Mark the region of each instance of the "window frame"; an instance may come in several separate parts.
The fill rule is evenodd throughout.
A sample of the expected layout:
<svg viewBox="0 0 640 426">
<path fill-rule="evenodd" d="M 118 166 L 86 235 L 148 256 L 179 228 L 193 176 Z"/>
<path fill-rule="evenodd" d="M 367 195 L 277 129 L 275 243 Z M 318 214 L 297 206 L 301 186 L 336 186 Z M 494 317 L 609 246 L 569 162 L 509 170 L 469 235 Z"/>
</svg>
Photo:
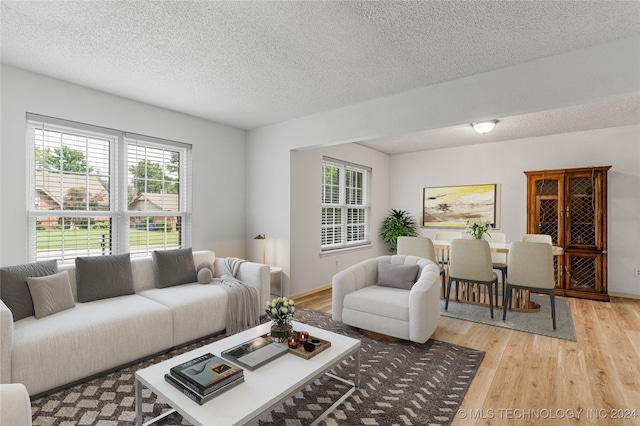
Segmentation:
<svg viewBox="0 0 640 426">
<path fill-rule="evenodd" d="M 321 253 L 327 253 L 333 251 L 359 247 L 371 244 L 370 218 L 371 214 L 370 199 L 370 190 L 372 171 L 369 167 L 329 157 L 322 157 L 322 170 L 320 226 L 321 235 L 320 240 Z M 326 176 L 326 166 L 338 168 L 338 202 L 326 202 L 327 187 Z M 349 186 L 346 177 L 349 171 L 357 172 L 362 174 L 362 180 L 361 187 L 356 186 L 361 192 L 361 203 L 349 202 L 347 194 L 349 189 L 353 190 L 353 186 Z M 350 214 L 354 210 L 364 210 L 363 220 L 356 222 L 354 226 L 360 226 L 364 228 L 361 233 L 363 238 L 352 240 L 350 231 L 354 225 L 350 220 Z M 330 223 L 325 223 L 325 217 L 326 209 L 339 209 L 340 224 Z M 325 243 L 323 235 L 328 229 L 339 230 L 339 241 L 335 243 L 336 237 L 332 238 L 333 242 Z"/>
<path fill-rule="evenodd" d="M 188 144 L 129 133 L 122 131 L 29 113 L 26 115 L 27 185 L 27 194 L 26 198 L 28 251 L 27 256 L 29 262 L 51 259 L 57 259 L 59 263 L 73 262 L 75 257 L 130 253 L 132 257 L 149 255 L 152 250 L 191 247 L 192 173 L 192 146 Z M 36 193 L 36 129 L 48 130 L 81 137 L 107 139 L 109 143 L 109 170 L 103 173 L 107 178 L 108 183 L 109 203 L 108 210 L 90 210 L 88 197 L 89 191 L 87 185 L 87 209 L 66 210 L 63 206 L 52 210 L 40 210 L 40 200 Z M 149 146 L 157 147 L 180 152 L 179 173 L 179 208 L 177 212 L 161 212 L 163 216 L 180 217 L 180 235 L 178 239 L 179 245 L 167 245 L 165 235 L 163 245 L 151 247 L 148 242 L 144 250 L 132 251 L 129 243 L 131 230 L 130 225 L 130 218 L 134 216 L 160 216 L 158 211 L 130 211 L 128 201 L 129 181 L 127 148 L 132 141 Z M 64 243 L 65 228 L 61 229 L 62 248 L 49 255 L 38 250 L 38 219 L 43 217 L 56 218 L 64 223 L 64 218 L 87 218 L 87 229 L 86 246 L 82 245 L 66 247 Z M 108 218 L 108 247 L 104 245 L 104 232 L 101 237 L 99 230 L 94 231 L 90 226 L 90 218 Z M 103 249 L 95 249 L 93 233 Z"/>
</svg>

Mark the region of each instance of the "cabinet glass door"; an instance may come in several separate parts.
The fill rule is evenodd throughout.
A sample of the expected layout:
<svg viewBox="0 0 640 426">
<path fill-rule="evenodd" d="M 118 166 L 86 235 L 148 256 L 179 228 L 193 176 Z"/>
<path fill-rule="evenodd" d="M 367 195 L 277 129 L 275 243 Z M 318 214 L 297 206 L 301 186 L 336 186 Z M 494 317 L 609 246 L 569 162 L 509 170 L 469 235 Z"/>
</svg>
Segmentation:
<svg viewBox="0 0 640 426">
<path fill-rule="evenodd" d="M 567 289 L 600 293 L 602 292 L 602 255 L 593 253 L 573 253 L 565 255 L 566 261 Z"/>
<path fill-rule="evenodd" d="M 602 244 L 598 235 L 598 220 L 599 214 L 598 195 L 599 173 L 592 173 L 568 177 L 567 182 L 567 191 L 568 195 L 566 217 L 566 236 L 567 248 L 599 249 Z"/>
<path fill-rule="evenodd" d="M 534 181 L 535 188 L 534 188 L 536 208 L 535 207 L 534 229 L 528 232 L 539 234 L 546 234 L 552 237 L 553 244 L 562 246 L 563 239 L 562 234 L 563 230 L 562 217 L 563 194 L 562 179 L 557 177 L 540 177 Z"/>
</svg>

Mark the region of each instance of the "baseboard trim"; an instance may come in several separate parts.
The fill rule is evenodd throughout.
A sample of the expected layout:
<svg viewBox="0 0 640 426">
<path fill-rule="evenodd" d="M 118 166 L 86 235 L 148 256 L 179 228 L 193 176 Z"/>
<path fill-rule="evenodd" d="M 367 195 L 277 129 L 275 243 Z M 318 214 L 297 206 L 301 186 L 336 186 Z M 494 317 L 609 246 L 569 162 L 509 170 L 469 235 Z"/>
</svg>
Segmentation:
<svg viewBox="0 0 640 426">
<path fill-rule="evenodd" d="M 640 295 L 634 294 L 621 293 L 609 292 L 609 296 L 623 298 L 635 299 L 640 300 Z"/>
<path fill-rule="evenodd" d="M 322 291 L 331 290 L 332 286 L 331 282 L 330 284 L 310 290 L 291 296 L 294 300 L 297 298 L 305 297 Z"/>
</svg>

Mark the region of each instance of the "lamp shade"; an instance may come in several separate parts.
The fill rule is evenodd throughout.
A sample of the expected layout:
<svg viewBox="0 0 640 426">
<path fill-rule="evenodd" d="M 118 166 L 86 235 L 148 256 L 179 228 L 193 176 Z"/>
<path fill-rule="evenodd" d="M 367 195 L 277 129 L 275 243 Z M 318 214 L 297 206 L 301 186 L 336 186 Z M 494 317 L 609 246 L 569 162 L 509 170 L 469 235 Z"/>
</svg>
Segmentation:
<svg viewBox="0 0 640 426">
<path fill-rule="evenodd" d="M 492 121 L 479 122 L 473 123 L 471 124 L 475 131 L 481 134 L 485 134 L 493 130 L 497 123 L 497 120 L 490 120 Z"/>
<path fill-rule="evenodd" d="M 263 240 L 263 256 L 262 263 L 265 264 L 266 264 L 266 235 L 264 234 L 258 234 L 258 235 L 254 237 L 254 239 L 259 240 Z"/>
</svg>

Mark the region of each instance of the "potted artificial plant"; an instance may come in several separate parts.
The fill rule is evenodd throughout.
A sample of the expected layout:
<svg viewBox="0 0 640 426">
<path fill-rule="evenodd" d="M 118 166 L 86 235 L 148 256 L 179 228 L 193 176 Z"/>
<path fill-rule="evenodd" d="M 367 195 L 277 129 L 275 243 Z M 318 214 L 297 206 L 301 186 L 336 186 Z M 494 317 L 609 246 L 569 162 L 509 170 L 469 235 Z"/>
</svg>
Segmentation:
<svg viewBox="0 0 640 426">
<path fill-rule="evenodd" d="M 390 244 L 390 251 L 394 254 L 397 250 L 397 238 L 401 236 L 417 236 L 416 222 L 407 211 L 392 209 L 389 216 L 384 219 L 380 231 L 380 235 L 386 243 Z"/>
</svg>

